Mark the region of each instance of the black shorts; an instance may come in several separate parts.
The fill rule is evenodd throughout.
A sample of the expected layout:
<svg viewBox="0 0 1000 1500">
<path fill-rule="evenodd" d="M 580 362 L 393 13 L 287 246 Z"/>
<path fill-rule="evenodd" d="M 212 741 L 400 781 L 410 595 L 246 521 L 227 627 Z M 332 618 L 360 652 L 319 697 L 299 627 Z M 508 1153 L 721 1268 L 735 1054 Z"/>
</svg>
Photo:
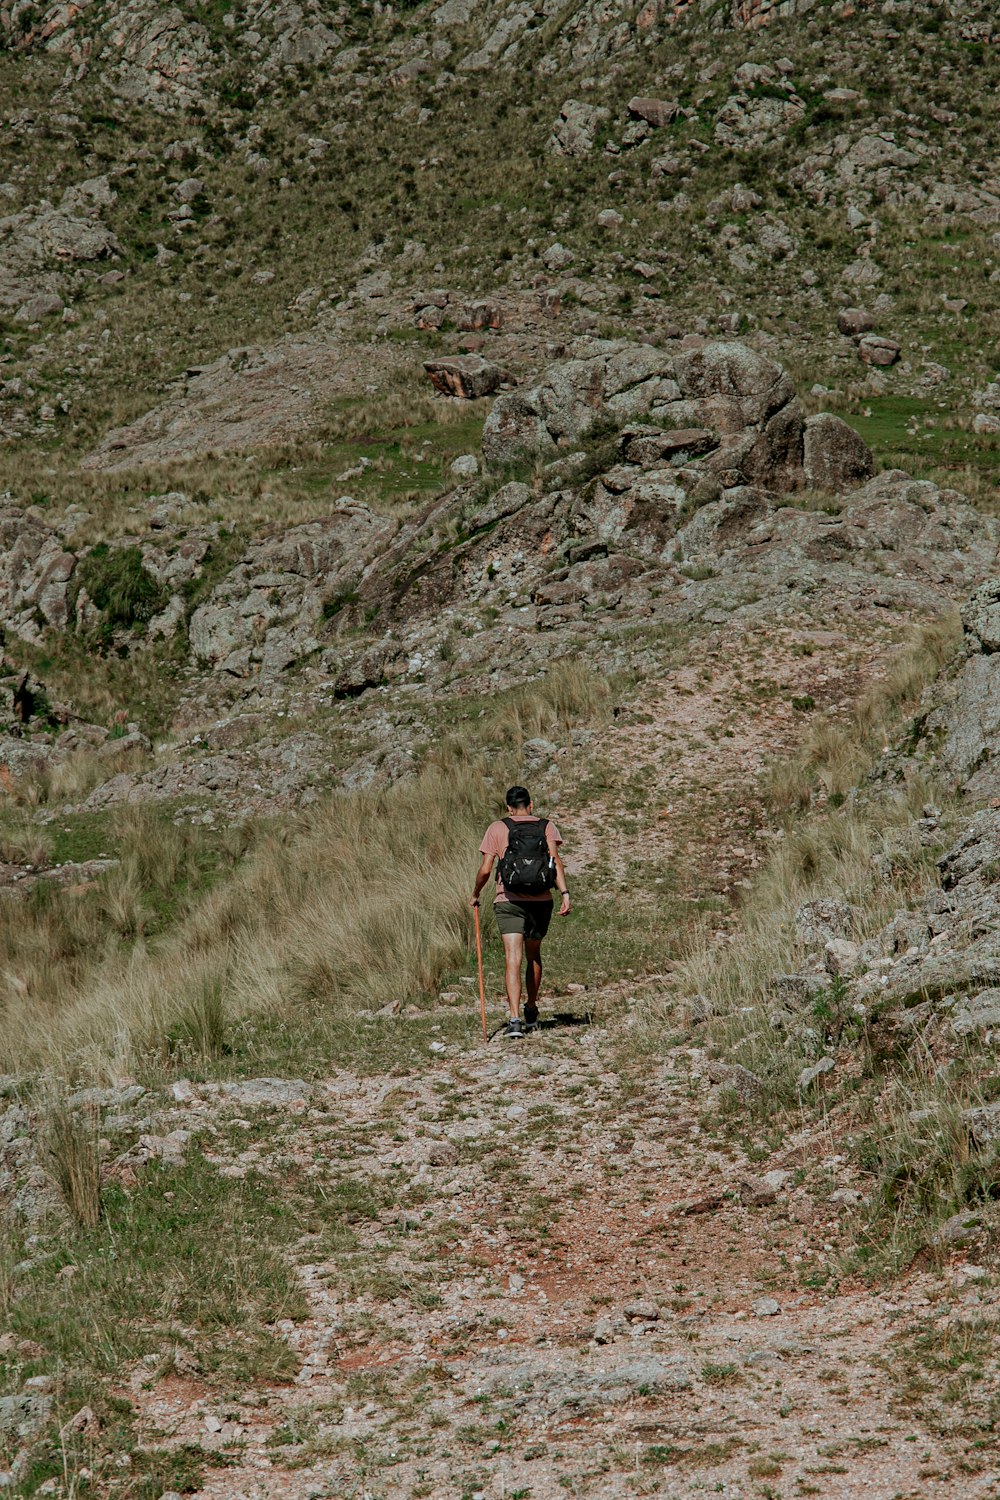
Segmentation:
<svg viewBox="0 0 1000 1500">
<path fill-rule="evenodd" d="M 502 935 L 518 934 L 529 940 L 542 940 L 549 929 L 553 908 L 553 900 L 517 902 L 512 901 L 494 902 L 494 909 L 498 926 Z"/>
</svg>

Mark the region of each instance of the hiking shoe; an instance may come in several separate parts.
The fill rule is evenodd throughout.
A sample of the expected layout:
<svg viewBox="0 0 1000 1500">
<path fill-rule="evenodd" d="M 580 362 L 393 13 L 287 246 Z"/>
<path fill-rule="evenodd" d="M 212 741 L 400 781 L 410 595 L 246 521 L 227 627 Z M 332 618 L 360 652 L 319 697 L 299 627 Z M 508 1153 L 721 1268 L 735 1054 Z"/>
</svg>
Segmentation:
<svg viewBox="0 0 1000 1500">
<path fill-rule="evenodd" d="M 525 1025 L 528 1030 L 534 1029 L 538 1022 L 538 1010 L 537 1005 L 529 1003 L 524 1006 L 523 1017 Z"/>
<path fill-rule="evenodd" d="M 508 1037 L 514 1037 L 521 1038 L 525 1034 L 522 1022 L 519 1017 L 512 1017 L 508 1022 L 504 1030 L 504 1035 Z"/>
</svg>

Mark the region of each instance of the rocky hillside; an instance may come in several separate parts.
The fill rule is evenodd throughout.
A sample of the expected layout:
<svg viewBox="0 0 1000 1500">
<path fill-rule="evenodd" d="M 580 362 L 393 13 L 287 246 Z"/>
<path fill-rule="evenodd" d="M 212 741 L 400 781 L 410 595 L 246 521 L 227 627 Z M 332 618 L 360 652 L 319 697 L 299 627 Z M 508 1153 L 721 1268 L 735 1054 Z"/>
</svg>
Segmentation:
<svg viewBox="0 0 1000 1500">
<path fill-rule="evenodd" d="M 1000 185 L 992 129 L 1000 26 L 986 0 L 675 0 L 631 6 L 456 0 L 399 6 L 85 0 L 53 7 L 16 1 L 0 10 L 0 1482 L 13 1495 L 160 1497 L 687 1495 L 923 1496 L 932 1484 L 983 1497 L 995 1492 L 998 1109 L 992 1047 L 1000 1026 L 998 568 Z M 516 779 L 559 816 L 576 910 L 548 939 L 543 1024 L 517 1056 L 479 1038 L 468 873 L 499 791 Z M 500 1022 L 501 952 L 491 928 L 485 949 L 490 1022 Z"/>
</svg>

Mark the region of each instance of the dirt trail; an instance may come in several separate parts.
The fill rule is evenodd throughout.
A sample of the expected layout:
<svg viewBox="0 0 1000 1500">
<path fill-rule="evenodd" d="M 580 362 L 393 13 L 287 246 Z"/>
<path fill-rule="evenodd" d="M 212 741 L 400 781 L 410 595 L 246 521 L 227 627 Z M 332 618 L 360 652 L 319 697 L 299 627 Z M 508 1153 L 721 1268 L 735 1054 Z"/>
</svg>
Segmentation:
<svg viewBox="0 0 1000 1500">
<path fill-rule="evenodd" d="M 546 1500 L 558 1496 L 870 1497 L 917 1500 L 934 1493 L 993 1497 L 1000 1482 L 981 1383 L 962 1351 L 995 1334 L 997 1298 L 981 1268 L 960 1263 L 912 1272 L 883 1295 L 842 1271 L 866 1190 L 833 1123 L 782 1141 L 763 1123 L 734 1129 L 700 1050 L 686 1045 L 645 1060 L 629 1037 L 641 992 L 624 988 L 548 1000 L 545 1025 L 521 1043 L 443 1044 L 425 1072 L 365 1078 L 342 1072 L 316 1086 L 304 1114 L 261 1117 L 249 1151 L 213 1135 L 212 1158 L 224 1173 L 302 1174 L 352 1203 L 348 1249 L 309 1235 L 297 1247 L 310 1318 L 278 1328 L 301 1362 L 295 1382 L 223 1401 L 189 1377 L 134 1390 L 148 1441 L 204 1445 L 227 1462 L 205 1481 L 205 1500 L 308 1500 L 344 1496 Z M 802 734 L 801 697 L 842 713 L 885 662 L 888 633 L 844 636 L 801 627 L 756 637 L 723 632 L 693 667 L 664 673 L 593 746 L 623 771 L 614 785 L 573 817 L 577 861 L 675 858 L 692 890 L 730 891 L 754 865 L 762 810 L 753 788 L 763 769 Z M 666 813 L 609 842 L 638 787 Z M 178 1108 L 195 1130 L 199 1113 L 224 1128 L 224 1112 L 208 1097 Z"/>
<path fill-rule="evenodd" d="M 978 1267 L 912 1275 L 885 1296 L 837 1280 L 838 1246 L 846 1243 L 855 1182 L 842 1156 L 790 1141 L 770 1154 L 759 1140 L 741 1145 L 705 1130 L 705 1111 L 718 1103 L 697 1051 L 680 1048 L 655 1065 L 623 1066 L 615 1041 L 620 1021 L 551 1022 L 523 1043 L 449 1050 L 421 1077 L 366 1080 L 344 1073 L 323 1082 L 305 1119 L 276 1118 L 249 1152 L 217 1155 L 221 1171 L 303 1172 L 335 1185 L 350 1180 L 357 1204 L 352 1251 L 326 1255 L 317 1236 L 298 1246 L 311 1317 L 281 1330 L 302 1360 L 296 1382 L 227 1402 L 174 1377 L 137 1394 L 147 1438 L 206 1445 L 229 1459 L 200 1492 L 213 1500 L 303 1500 L 324 1496 L 677 1496 L 693 1494 L 923 1497 L 930 1493 L 994 1496 L 999 1477 L 995 1451 L 978 1446 L 977 1411 L 927 1364 L 936 1342 L 993 1320 L 996 1303 Z"/>
</svg>

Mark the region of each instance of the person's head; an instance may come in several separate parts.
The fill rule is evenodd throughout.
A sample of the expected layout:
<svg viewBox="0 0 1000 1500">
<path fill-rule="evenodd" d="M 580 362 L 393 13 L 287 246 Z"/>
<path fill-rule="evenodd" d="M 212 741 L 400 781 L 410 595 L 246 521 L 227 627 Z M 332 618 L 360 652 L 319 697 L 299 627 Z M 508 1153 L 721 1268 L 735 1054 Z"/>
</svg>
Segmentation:
<svg viewBox="0 0 1000 1500">
<path fill-rule="evenodd" d="M 530 812 L 532 808 L 532 799 L 527 789 L 522 786 L 516 785 L 509 788 L 506 794 L 506 805 L 509 813 L 519 813 Z"/>
</svg>

